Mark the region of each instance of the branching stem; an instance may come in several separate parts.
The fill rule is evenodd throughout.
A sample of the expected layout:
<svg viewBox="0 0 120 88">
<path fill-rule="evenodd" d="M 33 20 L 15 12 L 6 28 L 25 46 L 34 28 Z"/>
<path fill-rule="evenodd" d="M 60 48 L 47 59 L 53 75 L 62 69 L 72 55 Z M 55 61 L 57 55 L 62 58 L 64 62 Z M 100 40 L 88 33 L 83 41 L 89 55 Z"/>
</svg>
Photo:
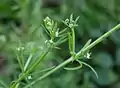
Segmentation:
<svg viewBox="0 0 120 88">
<path fill-rule="evenodd" d="M 31 83 L 24 87 L 24 88 L 28 88 L 32 85 L 33 85 L 37 82 L 45 78 L 53 73 L 58 70 L 62 67 L 63 67 L 73 61 L 73 59 L 75 58 L 71 57 L 65 61 L 53 69 L 49 71 L 42 76 L 37 79 Z M 117 30 L 120 29 L 120 24 L 119 24 L 113 28 L 109 31 L 97 39 L 87 47 L 83 49 L 84 52 L 89 50 L 99 43 L 101 42 L 106 38 L 112 33 Z M 82 55 L 81 52 L 79 52 L 76 54 L 76 58 L 75 59 L 81 56 Z"/>
</svg>

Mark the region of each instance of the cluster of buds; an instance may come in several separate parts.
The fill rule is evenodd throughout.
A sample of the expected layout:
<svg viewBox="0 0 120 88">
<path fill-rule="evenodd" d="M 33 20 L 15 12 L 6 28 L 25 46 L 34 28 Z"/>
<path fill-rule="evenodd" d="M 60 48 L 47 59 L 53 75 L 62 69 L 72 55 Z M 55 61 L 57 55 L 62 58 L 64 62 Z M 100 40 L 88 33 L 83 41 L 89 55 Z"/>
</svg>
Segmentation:
<svg viewBox="0 0 120 88">
<path fill-rule="evenodd" d="M 47 16 L 44 20 L 44 26 L 46 33 L 50 36 L 50 40 L 46 40 L 45 43 L 45 45 L 46 43 L 49 48 L 52 44 L 53 45 L 56 46 L 66 41 L 67 40 L 66 36 L 67 38 L 67 34 L 64 33 L 66 33 L 66 29 L 64 29 L 61 31 L 60 32 L 57 24 L 57 23 L 48 17 Z M 56 38 L 58 39 L 55 39 Z"/>
<path fill-rule="evenodd" d="M 18 51 L 22 51 L 26 48 L 22 47 L 17 47 L 16 50 Z"/>
<path fill-rule="evenodd" d="M 46 40 L 45 43 L 47 46 L 48 47 L 49 47 L 53 44 L 54 44 L 53 40 Z"/>
<path fill-rule="evenodd" d="M 73 18 L 73 14 L 72 16 L 71 14 L 70 19 L 66 19 L 63 23 L 68 26 L 68 27 L 73 28 L 77 26 L 78 26 L 77 22 L 79 18 L 78 16 L 74 21 Z"/>
<path fill-rule="evenodd" d="M 57 27 L 57 23 L 53 21 L 53 20 L 48 17 L 47 16 L 44 20 L 44 25 L 46 29 L 46 31 L 51 38 L 51 39 L 55 39 L 54 38 L 59 36 L 59 28 Z"/>
<path fill-rule="evenodd" d="M 45 27 L 49 30 L 51 30 L 53 26 L 54 22 L 53 20 L 52 20 L 48 17 L 47 16 L 44 20 Z"/>
<path fill-rule="evenodd" d="M 86 53 L 84 56 L 85 58 L 90 59 L 91 53 Z"/>
</svg>

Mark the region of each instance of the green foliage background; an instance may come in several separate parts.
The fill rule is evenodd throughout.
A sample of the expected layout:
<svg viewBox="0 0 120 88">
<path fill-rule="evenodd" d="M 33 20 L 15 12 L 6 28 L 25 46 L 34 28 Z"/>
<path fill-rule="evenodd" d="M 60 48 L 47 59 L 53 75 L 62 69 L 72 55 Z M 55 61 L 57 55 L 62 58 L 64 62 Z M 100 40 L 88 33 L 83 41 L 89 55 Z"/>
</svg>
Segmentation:
<svg viewBox="0 0 120 88">
<path fill-rule="evenodd" d="M 19 40 L 23 42 L 24 44 L 29 43 L 31 47 L 43 46 L 45 41 L 47 37 L 42 29 L 41 24 L 44 17 L 48 16 L 57 21 L 58 21 L 60 27 L 63 28 L 63 24 L 60 23 L 61 21 L 69 17 L 71 13 L 73 13 L 75 17 L 80 16 L 79 23 L 78 21 L 79 26 L 76 29 L 76 45 L 78 50 L 84 45 L 86 41 L 90 38 L 94 40 L 109 30 L 114 26 L 120 22 L 120 0 L 61 0 L 63 1 L 57 0 L 51 0 L 54 1 L 50 4 L 47 0 L 43 1 L 39 0 L 1 0 L 0 3 L 0 61 L 0 80 L 2 80 L 7 84 L 9 84 L 12 80 L 16 78 L 18 73 L 19 73 L 19 68 L 14 51 L 16 46 L 18 46 L 18 44 Z M 98 72 L 99 78 L 100 79 L 96 79 L 94 74 L 92 73 L 90 69 L 85 68 L 85 67 L 79 70 L 75 71 L 67 71 L 62 69 L 56 72 L 47 78 L 43 80 L 38 83 L 32 88 L 89 88 L 120 88 L 120 38 L 120 31 L 114 33 L 107 39 L 93 49 L 92 50 L 92 55 L 91 60 L 86 60 L 86 62 L 93 66 L 96 70 Z M 61 50 L 55 50 L 48 55 L 44 61 L 40 66 L 40 70 L 51 65 L 56 65 L 60 63 L 65 60 L 65 58 L 69 57 L 67 43 L 65 43 L 60 46 Z M 42 51 L 40 50 L 38 54 Z M 72 64 L 76 65 L 76 63 Z M 26 54 L 27 56 L 27 51 Z"/>
</svg>

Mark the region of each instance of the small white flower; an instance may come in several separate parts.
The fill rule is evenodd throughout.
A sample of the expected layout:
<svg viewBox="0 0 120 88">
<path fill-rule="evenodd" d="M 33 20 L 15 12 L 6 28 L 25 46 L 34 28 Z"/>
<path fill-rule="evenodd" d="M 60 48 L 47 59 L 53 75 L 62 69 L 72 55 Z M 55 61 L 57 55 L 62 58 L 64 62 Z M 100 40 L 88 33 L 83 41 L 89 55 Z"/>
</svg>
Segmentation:
<svg viewBox="0 0 120 88">
<path fill-rule="evenodd" d="M 55 34 L 56 37 L 58 37 L 59 33 L 58 34 L 58 30 Z"/>
<path fill-rule="evenodd" d="M 18 47 L 16 50 L 18 51 L 26 49 L 23 47 Z"/>
<path fill-rule="evenodd" d="M 51 20 L 52 21 L 49 17 L 46 17 L 44 20 L 44 21 L 47 26 L 51 26 L 52 24 Z"/>
<path fill-rule="evenodd" d="M 32 78 L 31 74 L 29 77 L 28 75 L 28 79 L 31 80 Z"/>
<path fill-rule="evenodd" d="M 20 51 L 20 47 L 19 47 L 15 50 Z"/>
<path fill-rule="evenodd" d="M 48 17 L 47 16 L 44 20 L 44 22 L 46 22 L 50 21 L 50 18 Z"/>
<path fill-rule="evenodd" d="M 84 55 L 85 58 L 90 59 L 91 53 L 86 53 L 88 54 Z"/>
<path fill-rule="evenodd" d="M 53 41 L 51 40 L 48 41 L 51 43 L 53 43 Z"/>
<path fill-rule="evenodd" d="M 47 25 L 51 26 L 53 24 L 51 22 L 47 22 Z"/>
</svg>

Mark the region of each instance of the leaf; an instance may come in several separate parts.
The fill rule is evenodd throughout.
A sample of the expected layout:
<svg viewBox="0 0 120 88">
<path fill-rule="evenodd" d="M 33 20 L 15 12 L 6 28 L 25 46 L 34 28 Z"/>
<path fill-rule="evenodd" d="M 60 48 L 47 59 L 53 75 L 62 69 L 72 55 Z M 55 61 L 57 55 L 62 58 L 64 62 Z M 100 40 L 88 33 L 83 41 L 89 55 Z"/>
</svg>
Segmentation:
<svg viewBox="0 0 120 88">
<path fill-rule="evenodd" d="M 67 28 L 66 28 L 62 30 L 58 33 L 61 34 L 62 34 L 67 31 Z"/>
<path fill-rule="evenodd" d="M 82 61 L 78 60 L 77 61 L 82 64 L 83 64 L 88 67 L 93 71 L 97 78 L 98 80 L 98 75 L 96 71 L 93 69 L 95 68 L 93 68 L 88 64 Z"/>
<path fill-rule="evenodd" d="M 26 71 L 30 63 L 32 58 L 32 54 L 31 53 L 27 60 L 24 67 L 24 71 Z"/>
<path fill-rule="evenodd" d="M 80 65 L 76 67 L 70 67 L 72 68 L 68 67 L 63 68 L 66 70 L 77 70 L 81 68 L 82 68 L 82 64 L 80 63 L 79 62 Z"/>
<path fill-rule="evenodd" d="M 54 68 L 56 67 L 54 66 L 47 68 L 43 70 L 42 70 L 32 73 L 32 75 L 40 74 L 40 73 L 48 71 L 53 69 Z"/>
<path fill-rule="evenodd" d="M 56 32 L 57 30 L 57 22 L 54 22 L 53 31 Z"/>
<path fill-rule="evenodd" d="M 86 48 L 89 44 L 90 46 L 90 44 L 92 40 L 93 39 L 89 39 L 80 51 L 84 50 L 84 48 Z"/>
<path fill-rule="evenodd" d="M 42 26 L 47 34 L 50 36 L 50 33 L 48 29 L 47 31 L 47 29 L 43 24 Z"/>
<path fill-rule="evenodd" d="M 55 46 L 59 45 L 68 40 L 67 35 L 64 35 L 58 40 L 57 41 L 55 44 Z"/>
<path fill-rule="evenodd" d="M 85 52 L 84 51 L 85 48 L 90 45 L 90 44 L 92 40 L 93 39 L 89 39 L 83 47 L 79 52 L 81 52 L 83 56 L 80 57 L 79 55 L 75 58 L 78 58 L 79 56 L 79 59 L 84 57 L 85 54 L 89 52 L 89 50 Z"/>
<path fill-rule="evenodd" d="M 23 55 L 20 51 L 20 55 L 19 52 L 16 52 L 16 55 L 18 63 L 20 67 L 21 71 L 23 71 L 24 67 L 22 59 L 24 58 L 22 58 L 23 56 Z"/>
<path fill-rule="evenodd" d="M 63 33 L 65 34 L 59 34 L 59 37 L 63 37 L 66 36 L 67 38 L 67 33 Z"/>
<path fill-rule="evenodd" d="M 67 41 L 69 39 L 67 38 L 63 39 L 62 40 L 55 43 L 55 46 L 57 46 Z"/>
<path fill-rule="evenodd" d="M 73 14 L 71 14 L 70 17 L 70 22 L 74 21 L 73 20 Z"/>
<path fill-rule="evenodd" d="M 78 16 L 75 20 L 75 24 L 77 24 L 78 19 L 79 21 L 80 16 Z"/>
</svg>

